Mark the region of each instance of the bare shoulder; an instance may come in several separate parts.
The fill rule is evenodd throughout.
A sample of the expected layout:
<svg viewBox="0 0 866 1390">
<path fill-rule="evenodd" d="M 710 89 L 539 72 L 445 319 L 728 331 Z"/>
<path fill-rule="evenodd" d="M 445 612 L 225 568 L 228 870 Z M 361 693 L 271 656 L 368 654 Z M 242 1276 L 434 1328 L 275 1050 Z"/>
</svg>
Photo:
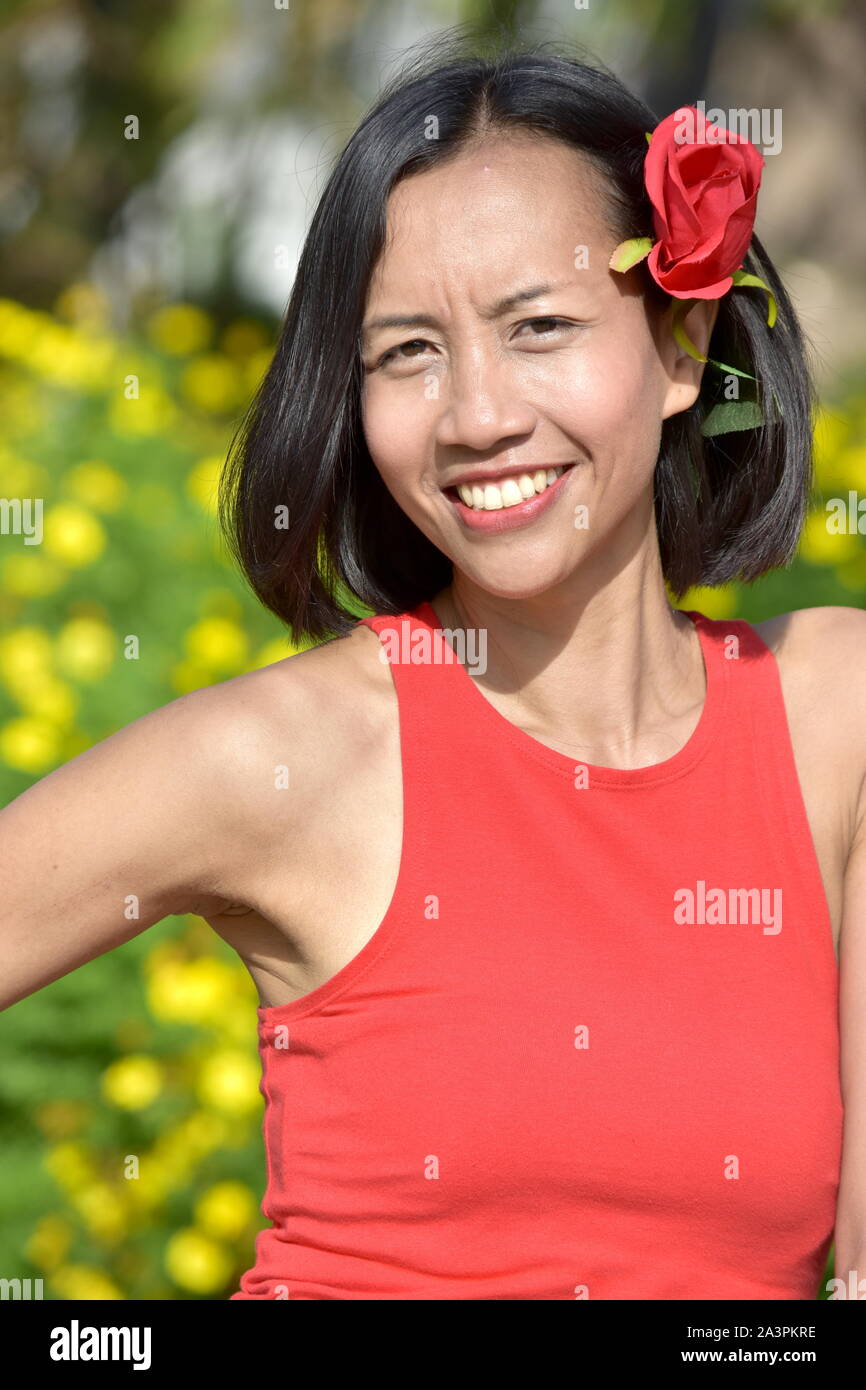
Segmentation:
<svg viewBox="0 0 866 1390">
<path fill-rule="evenodd" d="M 222 733 L 219 750 L 228 769 L 259 743 L 270 753 L 289 746 L 297 753 L 314 749 L 318 762 L 327 762 L 333 739 L 341 741 L 340 754 L 352 743 L 362 745 L 371 723 L 381 716 L 382 697 L 387 691 L 387 668 L 376 659 L 377 638 L 368 628 L 360 627 L 342 637 L 335 638 L 272 663 L 181 697 L 191 704 L 213 731 Z"/>
<path fill-rule="evenodd" d="M 210 761 L 220 838 L 231 847 L 239 876 L 261 871 L 304 853 L 306 827 L 321 815 L 321 807 L 331 801 L 334 787 L 345 785 L 389 747 L 396 727 L 394 690 L 387 664 L 378 659 L 379 641 L 369 628 L 361 626 L 342 636 L 183 697 L 199 727 L 195 738 L 201 755 Z M 202 902 L 200 911 L 216 911 L 225 898 Z"/>
<path fill-rule="evenodd" d="M 344 636 L 331 639 L 278 661 L 208 688 L 213 701 L 223 712 L 228 723 L 243 739 L 248 732 L 260 735 L 270 749 L 290 741 L 296 752 L 313 752 L 318 766 L 341 762 L 350 749 L 362 750 L 386 714 L 391 683 L 387 664 L 378 659 L 379 643 L 373 631 L 360 625 Z"/>
<path fill-rule="evenodd" d="M 326 774 L 331 767 L 344 766 L 346 757 L 361 753 L 387 716 L 389 677 L 387 665 L 377 660 L 378 640 L 368 627 L 357 627 L 350 633 L 198 691 L 185 698 L 199 702 L 209 725 L 221 733 L 220 760 L 228 776 L 236 774 L 242 789 L 248 758 L 284 759 L 309 784 L 318 770 Z"/>
<path fill-rule="evenodd" d="M 774 654 L 787 679 L 808 684 L 816 693 L 831 698 L 836 709 L 846 703 L 852 713 L 861 713 L 866 692 L 866 610 L 843 606 L 824 606 L 793 611 L 751 624 Z"/>
<path fill-rule="evenodd" d="M 787 703 L 795 716 L 807 724 L 814 738 L 824 731 L 842 774 L 857 797 L 858 822 L 866 811 L 866 611 L 853 607 L 831 605 L 792 611 L 752 625 L 776 657 Z"/>
</svg>

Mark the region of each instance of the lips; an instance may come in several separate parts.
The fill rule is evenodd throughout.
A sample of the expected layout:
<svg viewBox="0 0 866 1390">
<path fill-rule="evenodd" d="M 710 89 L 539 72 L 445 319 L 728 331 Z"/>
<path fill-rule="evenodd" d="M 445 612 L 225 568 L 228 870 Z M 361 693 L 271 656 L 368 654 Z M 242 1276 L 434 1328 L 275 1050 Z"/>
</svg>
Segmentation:
<svg viewBox="0 0 866 1390">
<path fill-rule="evenodd" d="M 576 465 L 570 464 L 527 472 L 510 472 L 497 475 L 495 481 L 491 476 L 442 489 L 461 522 L 470 530 L 491 533 L 513 529 L 530 523 L 558 499 Z M 461 495 L 468 486 L 472 488 L 472 501 L 468 506 Z"/>
<path fill-rule="evenodd" d="M 517 478 L 524 474 L 532 476 L 537 472 L 570 467 L 576 460 L 545 460 L 541 459 L 532 463 L 526 462 L 500 468 L 494 467 L 478 467 L 474 469 L 467 469 L 453 477 L 448 484 L 443 486 L 442 490 L 448 492 L 464 484 L 484 486 L 487 482 L 498 483 L 509 478 Z"/>
<path fill-rule="evenodd" d="M 552 485 L 564 470 L 563 465 L 552 468 L 541 469 L 458 484 L 454 490 L 465 505 L 475 510 L 494 510 L 507 509 L 529 500 L 545 491 L 548 486 Z"/>
</svg>

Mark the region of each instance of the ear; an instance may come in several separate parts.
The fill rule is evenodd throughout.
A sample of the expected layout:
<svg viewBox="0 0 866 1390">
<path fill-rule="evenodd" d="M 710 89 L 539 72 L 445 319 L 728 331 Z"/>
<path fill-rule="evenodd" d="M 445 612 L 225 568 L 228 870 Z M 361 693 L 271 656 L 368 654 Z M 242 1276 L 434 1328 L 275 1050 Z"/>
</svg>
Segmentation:
<svg viewBox="0 0 866 1390">
<path fill-rule="evenodd" d="M 672 331 L 672 317 L 677 300 L 672 300 L 662 315 L 658 345 L 662 364 L 667 381 L 663 401 L 662 419 L 686 410 L 698 399 L 705 364 L 697 360 L 677 343 Z M 718 313 L 719 299 L 694 301 L 681 321 L 683 329 L 690 340 L 704 356 L 708 356 L 708 346 Z"/>
</svg>

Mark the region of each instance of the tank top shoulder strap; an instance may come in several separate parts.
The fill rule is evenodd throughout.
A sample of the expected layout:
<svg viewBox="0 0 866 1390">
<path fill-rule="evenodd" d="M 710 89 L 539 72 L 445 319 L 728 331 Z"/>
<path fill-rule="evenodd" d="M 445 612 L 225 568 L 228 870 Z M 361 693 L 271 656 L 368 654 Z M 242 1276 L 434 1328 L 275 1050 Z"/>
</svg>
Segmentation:
<svg viewBox="0 0 866 1390">
<path fill-rule="evenodd" d="M 772 761 L 784 781 L 788 781 L 788 773 L 793 766 L 793 751 L 779 669 L 773 652 L 747 620 L 740 618 L 711 618 L 692 609 L 689 613 L 702 637 L 705 660 L 714 662 L 727 688 L 724 740 L 726 756 L 734 752 L 757 752 L 762 762 Z"/>
<path fill-rule="evenodd" d="M 778 666 L 774 654 L 751 624 L 746 619 L 729 617 L 714 619 L 694 610 L 686 610 L 693 619 L 698 630 L 704 637 L 703 645 L 705 657 L 709 657 L 727 671 L 729 688 L 729 715 L 740 723 L 747 709 L 755 727 L 765 734 L 774 729 L 779 732 L 784 724 L 787 731 L 787 718 Z"/>
<path fill-rule="evenodd" d="M 477 712 L 475 695 L 462 667 L 472 671 L 485 659 L 485 650 L 481 649 L 484 634 L 471 631 L 459 635 L 455 647 L 448 641 L 430 604 L 426 601 L 398 615 L 379 614 L 359 620 L 377 633 L 381 645 L 380 659 L 390 664 L 398 696 L 409 706 L 421 705 L 420 715 L 426 714 L 425 724 L 443 721 L 447 737 L 451 735 L 454 715 L 470 720 Z"/>
<path fill-rule="evenodd" d="M 454 670 L 455 654 L 433 623 L 425 618 L 426 608 L 424 604 L 398 614 L 376 614 L 360 619 L 358 624 L 369 627 L 379 637 L 379 660 L 389 667 L 397 702 L 407 822 L 414 822 L 417 832 L 423 823 L 425 835 L 430 819 L 450 814 L 448 796 L 453 797 L 453 783 L 470 755 L 472 715 L 470 697 Z"/>
</svg>

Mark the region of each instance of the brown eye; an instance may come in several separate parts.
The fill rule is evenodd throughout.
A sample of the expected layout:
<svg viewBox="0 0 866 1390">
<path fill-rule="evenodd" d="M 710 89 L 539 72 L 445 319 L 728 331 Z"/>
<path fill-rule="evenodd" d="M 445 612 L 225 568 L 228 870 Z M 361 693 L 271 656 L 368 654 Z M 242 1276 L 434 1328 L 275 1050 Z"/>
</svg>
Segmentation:
<svg viewBox="0 0 866 1390">
<path fill-rule="evenodd" d="M 425 340 L 410 340 L 389 350 L 379 359 L 379 366 L 394 358 L 396 354 L 401 353 L 406 349 L 416 346 L 421 346 L 422 348 L 426 346 Z M 416 354 L 409 354 L 411 356 Z"/>
<path fill-rule="evenodd" d="M 575 326 L 562 319 L 556 317 L 550 316 L 527 321 L 526 325 L 534 329 L 539 325 L 542 325 L 546 333 L 553 331 L 555 332 L 559 327 L 568 328 Z M 544 333 L 534 333 L 531 335 L 537 337 L 544 336 Z"/>
</svg>

